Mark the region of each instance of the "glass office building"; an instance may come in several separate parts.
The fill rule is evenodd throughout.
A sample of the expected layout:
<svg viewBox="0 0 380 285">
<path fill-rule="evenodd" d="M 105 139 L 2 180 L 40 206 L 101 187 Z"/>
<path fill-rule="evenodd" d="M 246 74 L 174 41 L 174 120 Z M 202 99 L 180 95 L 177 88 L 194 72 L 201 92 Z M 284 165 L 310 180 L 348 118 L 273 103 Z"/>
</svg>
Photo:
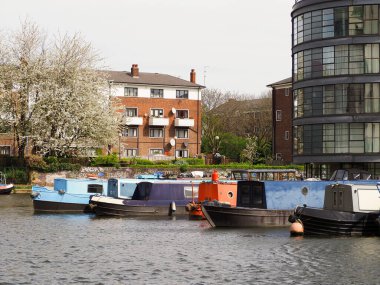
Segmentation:
<svg viewBox="0 0 380 285">
<path fill-rule="evenodd" d="M 302 0 L 295 3 L 292 13 L 293 103 L 293 132 L 294 137 L 293 162 L 305 164 L 308 177 L 327 178 L 332 171 L 339 168 L 358 168 L 369 170 L 375 177 L 380 176 L 380 38 L 380 1 L 310 0 Z"/>
</svg>

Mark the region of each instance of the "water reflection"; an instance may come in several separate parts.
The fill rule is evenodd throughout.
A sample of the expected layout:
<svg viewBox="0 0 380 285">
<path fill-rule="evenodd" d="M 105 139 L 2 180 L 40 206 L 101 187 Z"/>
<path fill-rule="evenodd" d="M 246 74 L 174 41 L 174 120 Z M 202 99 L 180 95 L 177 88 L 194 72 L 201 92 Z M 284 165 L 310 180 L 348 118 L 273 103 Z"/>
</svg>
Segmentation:
<svg viewBox="0 0 380 285">
<path fill-rule="evenodd" d="M 2 254 L 0 261 L 0 283 L 21 284 L 71 284 L 75 283 L 108 284 L 248 284 L 335 284 L 378 284 L 380 263 L 377 254 L 380 249 L 380 238 L 307 238 L 299 237 L 291 238 L 286 228 L 224 229 L 213 229 L 204 221 L 190 221 L 184 218 L 100 218 L 93 215 L 81 214 L 33 214 L 31 199 L 25 195 L 12 195 L 7 197 L 0 197 L 0 215 L 2 228 L 1 232 L 0 247 Z"/>
</svg>

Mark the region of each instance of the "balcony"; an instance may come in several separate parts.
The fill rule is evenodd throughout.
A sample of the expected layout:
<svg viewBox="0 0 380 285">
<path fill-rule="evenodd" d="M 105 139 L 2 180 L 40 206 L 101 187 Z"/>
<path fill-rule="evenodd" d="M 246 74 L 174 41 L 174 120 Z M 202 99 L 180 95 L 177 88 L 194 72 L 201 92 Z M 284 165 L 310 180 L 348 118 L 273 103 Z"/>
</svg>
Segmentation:
<svg viewBox="0 0 380 285">
<path fill-rule="evenodd" d="M 152 126 L 168 126 L 169 124 L 169 120 L 168 118 L 158 117 L 150 117 L 149 120 L 149 125 Z"/>
<path fill-rule="evenodd" d="M 126 125 L 143 125 L 143 118 L 141 117 L 127 117 L 126 120 Z"/>
<path fill-rule="evenodd" d="M 176 118 L 175 121 L 175 127 L 194 127 L 194 119 L 185 118 L 181 119 L 183 118 Z"/>
</svg>

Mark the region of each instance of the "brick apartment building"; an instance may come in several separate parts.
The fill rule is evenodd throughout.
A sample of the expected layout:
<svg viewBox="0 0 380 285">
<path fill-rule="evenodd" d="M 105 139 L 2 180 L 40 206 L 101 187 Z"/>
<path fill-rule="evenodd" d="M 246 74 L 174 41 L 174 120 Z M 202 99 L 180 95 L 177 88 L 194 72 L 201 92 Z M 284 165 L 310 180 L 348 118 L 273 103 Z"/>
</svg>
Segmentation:
<svg viewBox="0 0 380 285">
<path fill-rule="evenodd" d="M 169 158 L 193 157 L 201 152 L 201 90 L 205 87 L 196 83 L 196 72 L 191 69 L 189 81 L 165 74 L 139 72 L 138 64 L 133 64 L 130 72 L 122 71 L 107 71 L 110 97 L 118 105 L 118 111 L 123 113 L 124 126 L 120 129 L 118 145 L 112 145 L 111 150 L 120 154 L 120 158 L 137 156 L 146 158 L 156 156 L 165 155 Z M 7 156 L 17 156 L 17 147 L 11 132 L 0 131 L 0 155 Z M 31 153 L 32 145 L 28 145 L 25 153 Z"/>
<path fill-rule="evenodd" d="M 124 125 L 119 134 L 119 146 L 113 146 L 113 150 L 119 153 L 121 158 L 126 157 L 148 157 L 165 155 L 169 157 L 180 158 L 193 157 L 201 152 L 201 90 L 205 87 L 196 83 L 196 72 L 191 69 L 189 81 L 165 74 L 140 72 L 137 64 L 133 64 L 130 72 L 120 71 L 107 71 L 111 98 L 115 99 L 119 112 L 126 114 L 123 118 Z"/>
<path fill-rule="evenodd" d="M 267 86 L 272 88 L 272 118 L 273 126 L 272 145 L 273 157 L 277 160 L 281 160 L 287 164 L 292 162 L 293 139 L 292 130 L 293 109 L 292 88 L 292 77 L 273 83 Z"/>
</svg>

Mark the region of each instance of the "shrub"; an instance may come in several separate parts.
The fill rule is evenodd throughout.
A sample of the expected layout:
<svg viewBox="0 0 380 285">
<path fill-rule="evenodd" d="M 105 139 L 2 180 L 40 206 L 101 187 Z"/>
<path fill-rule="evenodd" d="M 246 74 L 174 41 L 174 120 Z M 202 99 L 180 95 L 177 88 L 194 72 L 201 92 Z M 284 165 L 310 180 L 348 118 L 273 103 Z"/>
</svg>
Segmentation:
<svg viewBox="0 0 380 285">
<path fill-rule="evenodd" d="M 180 169 L 179 167 L 180 172 L 183 172 L 181 173 L 186 172 L 188 171 L 188 164 L 184 164 L 180 165 Z"/>
<path fill-rule="evenodd" d="M 205 163 L 204 159 L 200 158 L 184 158 L 186 159 L 182 159 L 189 165 L 204 165 Z"/>
<path fill-rule="evenodd" d="M 30 169 L 40 171 L 44 171 L 47 169 L 48 165 L 45 161 L 41 156 L 33 155 L 32 155 L 26 158 L 26 164 Z"/>
<path fill-rule="evenodd" d="M 156 164 L 154 162 L 147 159 L 137 158 L 136 159 L 136 164 L 141 165 L 152 165 Z"/>
<path fill-rule="evenodd" d="M 27 184 L 29 179 L 28 174 L 26 169 L 20 168 L 6 168 L 4 172 L 5 175 L 7 180 L 7 183 L 23 184 Z"/>
<path fill-rule="evenodd" d="M 99 156 L 94 158 L 91 164 L 93 166 L 113 166 L 117 167 L 120 166 L 118 158 L 116 154 L 110 154 L 112 155 Z"/>
</svg>

